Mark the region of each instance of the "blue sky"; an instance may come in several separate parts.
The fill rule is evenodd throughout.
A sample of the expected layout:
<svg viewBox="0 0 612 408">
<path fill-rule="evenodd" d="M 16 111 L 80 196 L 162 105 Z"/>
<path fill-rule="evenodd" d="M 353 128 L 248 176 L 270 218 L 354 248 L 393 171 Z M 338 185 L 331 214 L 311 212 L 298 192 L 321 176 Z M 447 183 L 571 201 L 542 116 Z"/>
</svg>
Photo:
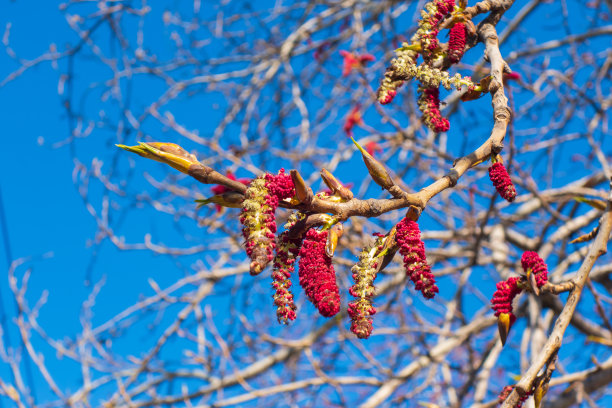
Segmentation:
<svg viewBox="0 0 612 408">
<path fill-rule="evenodd" d="M 105 275 L 110 296 L 101 296 L 97 312 L 101 319 L 119 311 L 121 307 L 137 300 L 139 293 L 131 290 L 135 282 L 142 280 L 149 268 L 171 268 L 173 264 L 165 258 L 155 259 L 148 254 L 136 253 L 121 253 L 104 244 L 95 255 L 88 243 L 94 236 L 96 225 L 84 206 L 73 182 L 74 165 L 69 147 L 54 148 L 55 144 L 67 138 L 70 134 L 61 100 L 58 94 L 59 71 L 54 69 L 48 62 L 28 70 L 24 75 L 0 90 L 0 119 L 4 125 L 2 140 L 7 144 L 5 157 L 0 166 L 0 180 L 13 259 L 24 257 L 34 257 L 17 271 L 20 277 L 25 268 L 32 267 L 32 277 L 29 284 L 29 300 L 34 301 L 48 290 L 48 299 L 40 314 L 40 322 L 53 322 L 43 326 L 50 336 L 60 338 L 80 330 L 79 309 L 91 290 L 84 282 L 89 275 L 96 281 Z M 11 22 L 11 44 L 22 59 L 29 60 L 45 52 L 52 41 L 61 49 L 64 44 L 76 42 L 54 2 L 38 2 L 34 8 L 30 2 L 17 1 L 4 4 L 0 25 L 4 28 L 7 22 Z M 0 56 L 0 69 L 2 78 L 19 66 L 3 52 Z M 6 284 L 2 284 L 3 311 L 11 317 L 16 313 Z M 52 370 L 60 372 L 71 365 L 68 359 L 47 358 L 47 362 Z M 36 378 L 38 397 L 42 400 L 48 399 L 50 391 Z M 66 387 L 79 381 L 78 370 L 62 379 Z M 17 337 L 13 330 L 11 337 L 14 348 Z M 0 373 L 3 378 L 9 378 L 9 374 L 5 371 Z M 108 273 L 121 270 L 125 273 Z"/>
<path fill-rule="evenodd" d="M 162 288 L 189 272 L 187 265 L 195 262 L 196 256 L 180 262 L 168 256 L 156 256 L 147 251 L 118 251 L 111 244 L 91 245 L 96 229 L 95 221 L 88 212 L 74 183 L 75 157 L 88 166 L 96 156 L 108 169 L 122 153 L 111 147 L 108 129 L 96 129 L 91 140 L 57 147 L 70 133 L 63 96 L 58 96 L 58 84 L 68 61 L 62 60 L 57 68 L 49 63 L 40 64 L 0 89 L 0 120 L 3 126 L 4 157 L 0 165 L 0 183 L 12 258 L 33 257 L 19 269 L 18 277 L 28 268 L 33 268 L 28 290 L 30 302 L 34 302 L 48 290 L 48 298 L 39 318 L 50 336 L 60 338 L 80 331 L 79 308 L 92 290 L 91 284 L 104 279 L 103 296 L 98 297 L 94 321 L 100 323 L 153 290 L 145 283 L 151 275 Z M 36 7 L 25 1 L 3 2 L 0 29 L 10 22 L 10 44 L 21 59 L 30 60 L 45 52 L 53 42 L 60 51 L 77 40 L 58 10 L 58 3 L 50 1 L 37 2 Z M 190 244 L 176 229 L 172 218 L 130 208 L 128 217 L 114 223 L 129 243 L 140 241 L 149 232 L 155 242 Z M 224 102 L 219 95 L 198 95 L 182 99 L 169 106 L 182 113 L 177 119 L 201 130 L 202 136 L 208 137 L 212 131 L 206 124 L 216 123 L 224 110 L 213 107 Z M 86 91 L 89 84 L 107 78 L 108 72 L 84 58 L 78 61 L 74 93 L 82 98 L 77 109 L 94 117 L 108 105 L 96 104 L 98 90 Z M 136 111 L 165 89 L 164 84 L 148 79 L 138 80 L 133 85 L 136 90 L 130 103 Z M 168 171 L 162 165 L 141 161 L 136 162 L 137 170 L 130 174 L 132 184 L 129 191 L 134 194 L 147 188 L 143 173 L 161 176 Z M 146 44 L 156 44 L 160 59 L 173 57 L 173 50 L 162 25 L 160 30 L 147 30 Z M 70 373 L 61 380 L 63 386 L 70 387 L 79 382 L 79 372 L 65 359 L 47 358 L 49 368 Z M 357 154 L 339 166 L 340 175 L 356 182 L 366 174 Z M 550 15 L 550 26 L 531 29 L 539 23 L 529 19 L 521 35 L 528 30 L 542 42 L 556 38 L 556 31 L 549 28 L 560 22 Z M 485 130 L 468 134 L 464 140 L 457 138 L 449 144 L 452 153 L 459 155 L 471 147 L 469 142 L 481 140 Z M 20 66 L 3 51 L 0 55 L 0 81 Z M 337 138 L 342 121 L 341 117 L 334 123 L 325 147 L 348 146 L 348 141 Z M 1 284 L 4 316 L 12 316 L 16 313 L 8 288 Z M 489 109 L 489 101 L 484 99 L 468 107 L 461 121 L 469 121 L 479 110 Z M 165 138 L 173 135 L 160 126 L 152 125 L 145 132 Z M 51 396 L 36 377 L 37 398 L 44 400 Z M 211 302 L 221 307 L 229 306 L 228 297 L 218 294 Z M 103 195 L 99 186 L 92 186 L 91 198 L 95 201 Z M 571 28 L 579 33 L 589 23 L 585 18 Z M 371 108 L 366 115 L 366 121 L 371 124 L 379 119 Z M 156 8 L 151 20 L 158 25 L 163 10 Z M 553 54 L 552 64 L 562 64 L 563 52 Z M 530 67 L 517 64 L 517 70 L 528 77 Z M 121 112 L 108 108 L 105 113 L 115 119 Z M 592 42 L 598 47 L 608 46 L 605 39 Z M 204 7 L 201 15 L 211 17 L 215 14 Z M 528 96 L 516 94 L 517 106 Z M 564 183 L 564 177 L 549 181 L 553 185 Z M 435 220 L 428 218 L 423 221 L 435 229 Z M 117 345 L 131 352 L 134 344 Z M 13 331 L 10 335 L 15 348 L 17 333 Z M 573 152 L 565 151 L 561 157 L 569 158 Z M 0 370 L 0 377 L 5 378 L 10 374 Z M 128 141 L 133 142 L 138 138 L 131 134 Z M 521 132 L 521 123 L 516 123 L 516 131 Z M 194 236 L 191 242 L 199 242 L 200 236 Z M 202 194 L 207 194 L 208 188 L 200 188 Z M 482 129 L 491 124 L 483 120 Z M 6 258 L 5 245 L 0 250 Z M 357 130 L 358 137 L 367 133 Z M 188 180 L 181 185 L 192 185 Z M 130 202 L 127 196 L 122 203 Z"/>
</svg>

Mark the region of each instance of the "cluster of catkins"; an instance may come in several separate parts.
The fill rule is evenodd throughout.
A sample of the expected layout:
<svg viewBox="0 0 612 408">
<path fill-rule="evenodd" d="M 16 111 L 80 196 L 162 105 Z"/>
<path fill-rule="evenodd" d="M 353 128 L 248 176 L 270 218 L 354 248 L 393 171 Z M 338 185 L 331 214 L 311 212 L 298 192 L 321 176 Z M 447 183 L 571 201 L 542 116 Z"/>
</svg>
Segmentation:
<svg viewBox="0 0 612 408">
<path fill-rule="evenodd" d="M 399 87 L 406 81 L 416 78 L 420 83 L 418 89 L 419 95 L 418 106 L 423 115 L 423 121 L 433 132 L 443 132 L 449 130 L 449 121 L 441 115 L 440 108 L 439 89 L 440 85 L 449 91 L 453 86 L 459 90 L 463 85 L 472 90 L 475 86 L 470 77 L 463 77 L 458 73 L 451 77 L 443 68 L 459 62 L 463 55 L 466 43 L 466 25 L 460 18 L 456 18 L 460 9 L 455 8 L 455 0 L 434 0 L 426 4 L 419 22 L 418 29 L 411 39 L 411 43 L 403 43 L 401 48 L 396 51 L 396 56 L 387 69 L 377 93 L 378 101 L 382 104 L 389 104 L 395 96 Z M 448 44 L 444 47 L 439 44 L 438 37 L 441 22 L 450 18 L 454 20 L 450 29 Z M 417 66 L 418 55 L 423 56 L 423 62 Z"/>
<path fill-rule="evenodd" d="M 291 290 L 291 278 L 297 261 L 300 285 L 309 299 L 323 317 L 335 316 L 340 310 L 340 295 L 332 260 L 333 250 L 329 253 L 330 235 L 336 234 L 335 229 L 323 230 L 311 228 L 301 233 L 292 229 L 305 215 L 299 212 L 293 213 L 285 226 L 285 230 L 276 237 L 275 212 L 281 201 L 295 197 L 296 191 L 292 178 L 281 171 L 276 175 L 266 174 L 251 181 L 245 193 L 240 220 L 242 224 L 246 251 L 251 260 L 250 269 L 252 274 L 260 273 L 269 262 L 273 263 L 272 279 L 273 295 L 278 321 L 286 324 L 296 318 L 296 308 Z M 359 257 L 359 261 L 352 269 L 353 284 L 348 291 L 355 299 L 348 304 L 348 313 L 351 319 L 351 331 L 362 339 L 370 337 L 373 328 L 371 316 L 377 313 L 371 302 L 375 292 L 374 281 L 387 255 L 392 257 L 397 249 L 402 254 L 407 275 L 427 300 L 432 298 L 439 292 L 426 259 L 424 245 L 421 240 L 418 224 L 413 219 L 403 218 L 387 236 L 379 235 L 373 245 L 364 248 Z M 338 239 L 337 235 L 330 238 Z"/>
<path fill-rule="evenodd" d="M 385 236 L 379 234 L 373 245 L 363 249 L 359 257 L 359 263 L 352 268 L 354 284 L 348 292 L 357 299 L 349 303 L 348 312 L 352 320 L 351 331 L 361 338 L 369 338 L 373 328 L 371 316 L 375 314 L 377 310 L 373 307 L 371 299 L 375 293 L 374 283 L 377 273 L 383 265 L 384 256 L 392 256 L 397 249 L 402 256 L 407 276 L 414 284 L 415 289 L 421 292 L 425 299 L 432 299 L 439 290 L 426 258 L 424 244 L 420 237 L 420 232 L 417 222 L 406 216 Z"/>
<path fill-rule="evenodd" d="M 502 344 L 505 344 L 509 331 L 516 319 L 516 317 L 513 312 L 513 304 L 514 298 L 530 285 L 532 285 L 532 289 L 537 295 L 540 287 L 544 285 L 547 281 L 547 272 L 546 265 L 540 257 L 535 252 L 527 251 L 522 255 L 522 266 L 527 276 L 515 277 L 511 277 L 504 281 L 498 282 L 491 301 L 492 307 L 498 320 L 498 327 Z M 493 184 L 500 196 L 509 202 L 514 201 L 516 194 L 516 190 L 505 167 L 501 161 L 500 155 L 493 155 L 492 158 L 493 163 L 489 169 L 489 176 Z"/>
<path fill-rule="evenodd" d="M 266 174 L 253 180 L 249 185 L 245 193 L 240 220 L 242 224 L 246 251 L 251 260 L 250 269 L 251 274 L 258 274 L 273 260 L 272 285 L 275 292 L 273 296 L 279 322 L 287 323 L 296 318 L 296 308 L 290 288 L 291 284 L 290 277 L 293 272 L 296 259 L 299 255 L 299 271 L 300 283 L 309 298 L 323 316 L 330 317 L 336 314 L 340 307 L 339 292 L 331 259 L 325 252 L 327 231 L 321 231 L 311 228 L 303 236 L 291 237 L 290 228 L 299 220 L 300 213 L 293 214 L 285 226 L 286 230 L 276 238 L 275 212 L 280 202 L 295 196 L 295 187 L 292 179 L 281 170 L 277 175 Z"/>
<path fill-rule="evenodd" d="M 504 344 L 509 331 L 516 318 L 513 307 L 514 298 L 518 295 L 525 289 L 529 287 L 529 281 L 532 280 L 535 284 L 536 290 L 540 288 L 546 284 L 548 280 L 548 273 L 546 264 L 539 256 L 536 252 L 527 251 L 522 254 L 521 264 L 526 275 L 519 277 L 510 277 L 505 281 L 497 282 L 496 289 L 491 300 L 492 307 L 498 320 L 501 338 Z"/>
</svg>

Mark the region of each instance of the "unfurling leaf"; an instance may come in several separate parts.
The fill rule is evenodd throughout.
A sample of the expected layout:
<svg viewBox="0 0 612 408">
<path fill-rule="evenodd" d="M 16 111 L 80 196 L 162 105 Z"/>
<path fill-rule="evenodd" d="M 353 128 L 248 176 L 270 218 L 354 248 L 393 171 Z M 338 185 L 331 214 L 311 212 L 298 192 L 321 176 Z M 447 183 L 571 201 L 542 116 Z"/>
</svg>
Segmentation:
<svg viewBox="0 0 612 408">
<path fill-rule="evenodd" d="M 212 203 L 223 207 L 236 208 L 241 208 L 244 199 L 244 195 L 240 193 L 232 191 L 230 191 L 222 194 L 216 195 L 206 199 L 201 199 L 195 200 L 198 204 L 197 208 L 200 208 L 205 205 Z"/>
<path fill-rule="evenodd" d="M 135 153 L 143 157 L 147 158 L 167 164 L 176 169 L 188 175 L 191 166 L 200 164 L 196 157 L 188 152 L 179 145 L 171 143 L 153 142 L 147 143 L 139 142 L 139 146 L 129 146 L 117 144 L 116 146 L 128 151 Z"/>
</svg>

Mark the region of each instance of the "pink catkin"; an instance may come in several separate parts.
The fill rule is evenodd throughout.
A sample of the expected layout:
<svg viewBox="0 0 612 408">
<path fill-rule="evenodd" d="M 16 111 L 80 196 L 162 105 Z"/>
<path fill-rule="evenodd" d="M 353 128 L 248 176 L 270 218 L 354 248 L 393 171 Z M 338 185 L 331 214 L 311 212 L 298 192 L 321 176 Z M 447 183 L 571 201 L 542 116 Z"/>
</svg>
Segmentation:
<svg viewBox="0 0 612 408">
<path fill-rule="evenodd" d="M 375 57 L 370 54 L 365 54 L 359 55 L 343 50 L 339 51 L 343 59 L 343 69 L 342 76 L 348 76 L 352 72 L 353 68 L 365 66 L 367 62 L 375 61 Z"/>
<path fill-rule="evenodd" d="M 514 200 L 516 196 L 516 190 L 504 165 L 500 162 L 495 162 L 489 169 L 489 173 L 490 179 L 501 197 L 510 202 Z"/>
<path fill-rule="evenodd" d="M 348 138 L 353 136 L 353 130 L 354 126 L 363 124 L 360 108 L 362 107 L 358 104 L 351 110 L 344 124 L 343 129 Z"/>
<path fill-rule="evenodd" d="M 499 404 L 501 404 L 507 399 L 514 388 L 514 386 L 505 386 L 502 391 L 499 395 L 498 398 Z M 531 390 L 520 398 L 518 402 L 514 407 L 515 408 L 522 408 L 523 404 L 532 394 Z"/>
<path fill-rule="evenodd" d="M 518 277 L 510 277 L 508 280 L 497 283 L 496 287 L 497 289 L 494 293 L 491 301 L 492 307 L 495 312 L 495 316 L 498 316 L 503 313 L 510 315 L 510 322 L 513 323 L 516 318 L 513 312 L 513 307 L 512 303 L 515 297 L 523 291 L 520 287 L 519 289 L 518 282 L 522 279 Z"/>
<path fill-rule="evenodd" d="M 328 231 L 318 231 L 314 229 L 309 229 L 306 233 L 299 254 L 300 258 L 299 263 L 299 281 L 306 294 L 309 299 L 319 311 L 322 316 L 327 317 L 335 316 L 340 309 L 340 300 L 339 289 L 336 283 L 336 278 L 331 258 L 326 255 L 325 248 Z"/>
<path fill-rule="evenodd" d="M 289 320 L 295 320 L 296 317 L 294 299 L 290 289 L 292 285 L 290 279 L 294 269 L 295 260 L 300 250 L 301 242 L 301 238 L 290 238 L 289 234 L 286 230 L 278 238 L 278 243 L 276 247 L 276 255 L 274 259 L 272 277 L 273 281 L 272 285 L 275 291 L 273 296 L 275 304 L 277 308 L 277 321 L 287 324 Z"/>
<path fill-rule="evenodd" d="M 382 147 L 377 143 L 373 141 L 369 141 L 365 144 L 364 148 L 370 155 L 374 156 L 378 153 L 382 153 L 383 151 Z"/>
<path fill-rule="evenodd" d="M 450 126 L 448 119 L 442 117 L 440 110 L 439 89 L 437 88 L 423 88 L 420 96 L 419 107 L 423 114 L 423 120 L 428 127 L 435 132 L 444 132 L 449 130 Z"/>
<path fill-rule="evenodd" d="M 448 46 L 448 58 L 451 63 L 454 64 L 460 61 L 464 53 L 466 41 L 466 28 L 464 23 L 456 23 L 450 30 Z"/>
<path fill-rule="evenodd" d="M 546 263 L 542 260 L 536 252 L 531 251 L 527 251 L 522 254 L 521 262 L 523 269 L 526 273 L 530 268 L 532 274 L 534 274 L 537 286 L 540 287 L 547 283 L 547 267 Z"/>
<path fill-rule="evenodd" d="M 284 169 L 281 169 L 277 175 L 275 175 L 268 173 L 265 176 L 266 182 L 267 180 L 266 186 L 271 196 L 274 196 L 278 200 L 290 198 L 295 194 L 294 185 L 290 175 L 285 174 Z M 278 201 L 277 201 L 275 208 L 278 206 Z"/>
<path fill-rule="evenodd" d="M 404 265 L 407 275 L 415 285 L 415 289 L 420 291 L 426 299 L 432 299 L 439 290 L 435 283 L 435 279 L 427 262 L 425 252 L 424 245 L 420 238 L 420 232 L 417 222 L 404 217 L 396 226 L 396 241 L 399 247 L 399 252 L 403 257 Z"/>
</svg>

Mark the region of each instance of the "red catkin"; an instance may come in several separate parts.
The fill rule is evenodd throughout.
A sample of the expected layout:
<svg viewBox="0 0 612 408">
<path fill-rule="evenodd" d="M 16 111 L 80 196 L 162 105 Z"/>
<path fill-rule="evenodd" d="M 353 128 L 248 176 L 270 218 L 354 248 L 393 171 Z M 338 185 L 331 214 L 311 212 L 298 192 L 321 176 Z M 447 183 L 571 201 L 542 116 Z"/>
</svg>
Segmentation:
<svg viewBox="0 0 612 408">
<path fill-rule="evenodd" d="M 460 61 L 464 53 L 466 41 L 466 28 L 464 23 L 456 23 L 451 29 L 449 34 L 448 51 L 448 58 L 451 63 L 454 64 Z"/>
<path fill-rule="evenodd" d="M 288 324 L 289 320 L 295 320 L 296 317 L 294 299 L 290 289 L 292 284 L 290 279 L 294 269 L 295 260 L 300 250 L 301 242 L 301 238 L 290 238 L 288 231 L 284 231 L 277 239 L 276 251 L 276 255 L 274 259 L 272 277 L 273 281 L 272 286 L 275 291 L 273 296 L 275 306 L 278 308 L 276 312 L 279 323 Z"/>
<path fill-rule="evenodd" d="M 516 190 L 504 165 L 500 162 L 495 162 L 489 169 L 489 173 L 490 179 L 495 187 L 500 196 L 509 202 L 511 202 L 515 199 L 516 195 Z"/>
<path fill-rule="evenodd" d="M 348 138 L 353 136 L 353 130 L 354 126 L 363 124 L 363 121 L 361 113 L 361 106 L 358 104 L 352 109 L 346 119 L 344 124 L 343 129 Z"/>
<path fill-rule="evenodd" d="M 306 233 L 299 254 L 300 258 L 299 263 L 299 281 L 307 296 L 322 316 L 327 317 L 335 316 L 340 309 L 340 300 L 339 289 L 336 283 L 336 278 L 331 258 L 326 255 L 325 248 L 328 231 L 318 231 L 315 229 L 309 229 Z"/>
<path fill-rule="evenodd" d="M 499 404 L 501 404 L 507 399 L 514 388 L 514 386 L 505 386 L 502 391 L 498 396 L 498 400 Z M 515 408 L 522 408 L 524 402 L 528 399 L 531 394 L 532 396 L 532 392 L 528 392 L 520 398 L 518 402 L 514 407 Z"/>
<path fill-rule="evenodd" d="M 343 69 L 342 76 L 348 76 L 352 72 L 353 68 L 362 67 L 368 62 L 375 61 L 375 57 L 370 54 L 364 54 L 360 55 L 349 52 L 344 50 L 339 51 L 343 59 Z"/>
<path fill-rule="evenodd" d="M 418 103 L 419 108 L 423 114 L 423 121 L 433 131 L 438 133 L 448 131 L 450 127 L 449 119 L 443 118 L 440 111 L 439 88 L 427 88 L 419 87 L 420 93 Z"/>
<path fill-rule="evenodd" d="M 266 186 L 271 196 L 276 197 L 276 208 L 278 205 L 278 201 L 285 199 L 290 198 L 295 194 L 294 185 L 290 175 L 285 174 L 285 170 L 281 169 L 277 175 L 267 173 L 264 177 L 266 181 Z"/>
<path fill-rule="evenodd" d="M 534 274 L 537 286 L 541 287 L 548 282 L 548 278 L 547 274 L 548 272 L 546 263 L 542 260 L 536 252 L 531 251 L 527 251 L 522 254 L 521 262 L 523 270 L 528 274 L 530 273 Z"/>
<path fill-rule="evenodd" d="M 415 289 L 420 291 L 426 299 L 432 299 L 439 290 L 435 283 L 435 279 L 427 262 L 425 253 L 424 244 L 420 238 L 420 232 L 417 222 L 404 217 L 396 226 L 396 241 L 398 245 L 400 254 L 403 256 L 404 265 L 407 275 L 415 285 Z"/>
<path fill-rule="evenodd" d="M 513 313 L 513 307 L 512 303 L 515 297 L 523 291 L 519 288 L 518 284 L 521 279 L 520 277 L 510 277 L 508 280 L 497 283 L 496 287 L 497 289 L 494 293 L 491 302 L 496 317 L 503 313 L 504 313 L 509 315 L 511 324 L 515 321 L 516 317 Z"/>
</svg>

